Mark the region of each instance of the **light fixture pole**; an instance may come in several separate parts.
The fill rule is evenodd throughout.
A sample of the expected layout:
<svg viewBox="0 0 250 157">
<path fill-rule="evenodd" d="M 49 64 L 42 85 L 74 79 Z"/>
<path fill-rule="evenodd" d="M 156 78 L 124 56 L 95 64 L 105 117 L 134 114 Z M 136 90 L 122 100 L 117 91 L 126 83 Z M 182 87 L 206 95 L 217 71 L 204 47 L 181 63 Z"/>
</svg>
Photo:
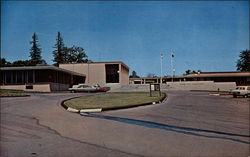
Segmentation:
<svg viewBox="0 0 250 157">
<path fill-rule="evenodd" d="M 173 64 L 174 53 L 173 53 L 171 49 L 171 63 L 172 77 L 172 83 L 174 80 L 174 76 L 175 70 Z"/>
<path fill-rule="evenodd" d="M 162 84 L 162 63 L 163 57 L 164 57 L 162 53 L 160 55 L 161 67 L 161 73 L 160 84 Z"/>
</svg>

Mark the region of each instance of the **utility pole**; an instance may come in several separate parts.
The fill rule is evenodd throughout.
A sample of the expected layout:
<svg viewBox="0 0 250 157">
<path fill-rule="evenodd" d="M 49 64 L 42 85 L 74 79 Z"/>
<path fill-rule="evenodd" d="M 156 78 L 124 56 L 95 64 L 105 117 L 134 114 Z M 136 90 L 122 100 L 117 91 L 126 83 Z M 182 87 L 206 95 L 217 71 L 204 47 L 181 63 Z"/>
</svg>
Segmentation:
<svg viewBox="0 0 250 157">
<path fill-rule="evenodd" d="M 162 63 L 163 57 L 164 57 L 162 53 L 160 55 L 161 67 L 161 73 L 160 84 L 162 84 Z"/>
<path fill-rule="evenodd" d="M 172 77 L 172 83 L 174 80 L 174 76 L 175 70 L 173 64 L 174 53 L 171 51 L 171 63 Z"/>
</svg>

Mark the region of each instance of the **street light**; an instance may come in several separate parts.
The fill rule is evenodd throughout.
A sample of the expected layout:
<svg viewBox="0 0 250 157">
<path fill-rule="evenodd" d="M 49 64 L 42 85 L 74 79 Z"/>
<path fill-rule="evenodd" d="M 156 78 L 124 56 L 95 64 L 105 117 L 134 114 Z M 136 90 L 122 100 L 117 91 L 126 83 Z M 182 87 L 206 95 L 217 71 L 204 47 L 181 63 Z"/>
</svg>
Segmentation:
<svg viewBox="0 0 250 157">
<path fill-rule="evenodd" d="M 173 52 L 172 51 L 171 49 L 171 63 L 172 77 L 172 83 L 173 81 L 175 70 L 173 64 L 173 59 L 175 56 Z"/>
<path fill-rule="evenodd" d="M 164 57 L 162 53 L 160 55 L 161 67 L 161 75 L 160 82 L 162 85 L 162 63 L 163 57 Z"/>
</svg>

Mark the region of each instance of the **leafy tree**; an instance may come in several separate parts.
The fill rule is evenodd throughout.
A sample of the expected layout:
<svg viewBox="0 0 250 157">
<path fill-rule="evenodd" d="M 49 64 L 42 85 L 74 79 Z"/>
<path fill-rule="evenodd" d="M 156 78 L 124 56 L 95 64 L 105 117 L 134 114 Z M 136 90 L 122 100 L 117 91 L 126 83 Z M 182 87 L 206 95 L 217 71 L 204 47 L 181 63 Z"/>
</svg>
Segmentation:
<svg viewBox="0 0 250 157">
<path fill-rule="evenodd" d="M 237 62 L 237 65 L 236 66 L 238 71 L 250 71 L 250 50 L 246 50 L 248 49 L 245 50 L 240 52 L 239 58 Z"/>
<path fill-rule="evenodd" d="M 149 77 L 157 77 L 155 74 L 151 73 L 150 73 L 146 76 Z"/>
<path fill-rule="evenodd" d="M 4 67 L 9 66 L 12 64 L 5 59 L 6 58 L 1 58 L 0 61 L 0 67 Z"/>
<path fill-rule="evenodd" d="M 64 46 L 63 39 L 60 32 L 58 32 L 56 40 L 56 43 L 54 47 L 52 47 L 56 49 L 53 52 L 54 59 L 52 60 L 54 61 L 56 66 L 57 66 L 61 63 L 66 63 L 66 52 L 65 54 L 66 47 Z"/>
<path fill-rule="evenodd" d="M 200 73 L 202 71 L 200 70 L 196 70 L 198 71 L 187 69 L 189 70 L 186 70 L 184 75 L 193 74 Z"/>
<path fill-rule="evenodd" d="M 32 65 L 30 60 L 16 60 L 18 61 L 14 61 L 11 65 L 11 66 L 15 66 L 13 67 L 18 66 L 28 66 Z"/>
<path fill-rule="evenodd" d="M 85 63 L 89 61 L 87 58 L 88 58 L 88 57 L 85 52 L 83 48 L 81 47 L 74 46 L 69 48 L 65 47 L 64 46 L 65 59 L 65 63 Z"/>
<path fill-rule="evenodd" d="M 135 71 L 132 71 L 132 75 L 130 75 L 130 78 L 140 78 Z"/>
<path fill-rule="evenodd" d="M 38 35 L 37 37 L 36 33 L 33 33 L 32 37 L 32 41 L 30 42 L 32 45 L 32 47 L 30 49 L 30 65 L 42 64 L 46 64 L 45 60 L 42 59 L 41 54 L 41 48 L 39 48 L 40 45 L 38 43 Z"/>
<path fill-rule="evenodd" d="M 75 60 L 76 63 L 87 63 L 88 61 L 88 57 L 85 52 L 83 48 L 82 47 L 78 47 L 74 46 L 72 47 L 74 51 L 72 52 L 74 52 Z"/>
</svg>

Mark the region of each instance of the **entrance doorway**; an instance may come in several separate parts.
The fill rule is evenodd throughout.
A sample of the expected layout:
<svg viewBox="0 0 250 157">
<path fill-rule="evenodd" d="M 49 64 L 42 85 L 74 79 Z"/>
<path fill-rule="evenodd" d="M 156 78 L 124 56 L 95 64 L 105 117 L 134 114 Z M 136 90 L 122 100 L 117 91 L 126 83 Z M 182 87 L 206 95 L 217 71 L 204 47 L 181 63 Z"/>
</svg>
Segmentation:
<svg viewBox="0 0 250 157">
<path fill-rule="evenodd" d="M 106 73 L 106 83 L 119 83 L 119 64 L 107 64 L 105 65 Z"/>
</svg>

